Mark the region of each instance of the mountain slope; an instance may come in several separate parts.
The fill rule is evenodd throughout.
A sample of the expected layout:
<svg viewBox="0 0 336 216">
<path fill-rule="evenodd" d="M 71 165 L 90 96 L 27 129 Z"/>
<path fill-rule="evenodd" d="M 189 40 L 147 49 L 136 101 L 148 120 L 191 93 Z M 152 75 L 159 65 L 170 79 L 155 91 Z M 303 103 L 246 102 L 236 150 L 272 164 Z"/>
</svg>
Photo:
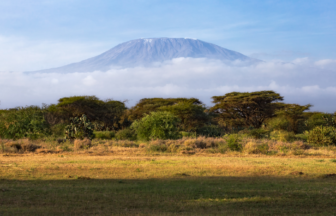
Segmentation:
<svg viewBox="0 0 336 216">
<path fill-rule="evenodd" d="M 98 70 L 103 71 L 107 71 L 113 66 L 129 67 L 138 66 L 148 66 L 155 62 L 161 62 L 175 58 L 184 57 L 217 59 L 227 61 L 241 60 L 242 61 L 257 61 L 259 60 L 252 59 L 240 53 L 220 47 L 216 45 L 199 40 L 183 38 L 153 38 L 149 39 L 139 39 L 130 41 L 120 44 L 106 52 L 97 56 L 80 62 L 67 65 L 62 67 L 38 71 L 35 72 L 54 72 L 58 73 L 81 72 L 89 72 Z"/>
</svg>

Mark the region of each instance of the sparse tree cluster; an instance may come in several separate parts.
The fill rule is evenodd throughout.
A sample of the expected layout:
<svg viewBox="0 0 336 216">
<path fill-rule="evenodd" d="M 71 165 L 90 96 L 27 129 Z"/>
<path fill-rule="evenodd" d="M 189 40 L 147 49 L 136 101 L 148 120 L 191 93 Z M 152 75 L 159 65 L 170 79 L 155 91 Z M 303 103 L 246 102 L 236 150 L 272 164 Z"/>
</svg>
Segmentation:
<svg viewBox="0 0 336 216">
<path fill-rule="evenodd" d="M 208 108 L 197 98 L 143 98 L 133 107 L 127 109 L 125 102 L 113 100 L 102 100 L 94 96 L 78 96 L 59 98 L 58 103 L 39 107 L 33 106 L 10 109 L 0 110 L 0 138 L 6 138 L 17 139 L 25 137 L 33 139 L 45 136 L 64 137 L 68 132 L 76 130 L 69 126 L 75 118 L 85 117 L 96 134 L 100 131 L 111 131 L 105 137 L 120 139 L 140 139 L 144 140 L 157 139 L 175 139 L 188 134 L 195 134 L 201 136 L 221 136 L 225 134 L 242 132 L 247 133 L 256 138 L 262 138 L 272 133 L 276 135 L 283 132 L 296 134 L 300 137 L 306 137 L 306 141 L 313 140 L 320 140 L 316 134 L 327 134 L 329 143 L 336 139 L 330 137 L 334 130 L 336 123 L 334 114 L 315 112 L 309 112 L 311 105 L 283 104 L 284 97 L 273 91 L 258 91 L 256 92 L 233 92 L 220 96 L 212 96 L 214 106 Z M 323 127 L 328 127 L 328 132 L 324 132 Z M 91 131 L 90 138 L 94 137 Z"/>
</svg>

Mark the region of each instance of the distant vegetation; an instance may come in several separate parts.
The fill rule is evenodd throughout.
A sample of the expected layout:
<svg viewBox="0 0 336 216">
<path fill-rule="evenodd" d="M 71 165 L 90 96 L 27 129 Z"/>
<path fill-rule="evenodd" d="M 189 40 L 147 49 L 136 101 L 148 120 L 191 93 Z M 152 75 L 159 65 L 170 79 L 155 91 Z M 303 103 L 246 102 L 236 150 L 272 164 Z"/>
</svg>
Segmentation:
<svg viewBox="0 0 336 216">
<path fill-rule="evenodd" d="M 310 105 L 287 104 L 282 102 L 284 97 L 273 91 L 260 91 L 248 93 L 234 92 L 219 96 L 212 96 L 214 107 L 206 107 L 198 98 L 143 98 L 133 107 L 127 108 L 124 102 L 113 100 L 101 100 L 95 96 L 79 96 L 67 97 L 59 99 L 57 104 L 45 105 L 41 107 L 31 106 L 0 110 L 0 138 L 16 140 L 26 138 L 32 140 L 49 138 L 54 140 L 67 138 L 72 139 L 96 138 L 101 139 L 132 140 L 146 141 L 159 139 L 163 140 L 170 139 L 179 139 L 185 137 L 221 137 L 231 135 L 230 142 L 234 144 L 234 136 L 238 141 L 240 137 L 247 136 L 256 139 L 270 139 L 288 142 L 299 141 L 319 146 L 336 145 L 336 123 L 335 114 L 309 111 Z M 79 118 L 85 118 L 85 122 L 79 123 Z M 231 148 L 240 148 L 236 146 Z"/>
</svg>

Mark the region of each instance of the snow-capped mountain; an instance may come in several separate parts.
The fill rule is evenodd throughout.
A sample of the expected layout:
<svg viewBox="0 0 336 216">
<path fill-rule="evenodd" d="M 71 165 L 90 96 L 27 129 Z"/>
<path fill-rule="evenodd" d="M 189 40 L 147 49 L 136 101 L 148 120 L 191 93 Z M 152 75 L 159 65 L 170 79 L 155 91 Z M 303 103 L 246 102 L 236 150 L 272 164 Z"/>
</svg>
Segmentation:
<svg viewBox="0 0 336 216">
<path fill-rule="evenodd" d="M 238 52 L 226 49 L 219 46 L 196 39 L 180 38 L 150 38 L 148 39 L 139 39 L 133 40 L 120 44 L 104 53 L 95 57 L 76 63 L 70 64 L 62 67 L 38 71 L 34 72 L 42 72 L 65 73 L 77 72 L 106 71 L 115 66 L 127 67 L 142 66 L 148 66 L 157 62 L 161 62 L 181 57 L 200 58 L 217 59 L 225 61 L 233 61 L 237 60 L 255 62 L 260 61 L 248 57 Z"/>
</svg>

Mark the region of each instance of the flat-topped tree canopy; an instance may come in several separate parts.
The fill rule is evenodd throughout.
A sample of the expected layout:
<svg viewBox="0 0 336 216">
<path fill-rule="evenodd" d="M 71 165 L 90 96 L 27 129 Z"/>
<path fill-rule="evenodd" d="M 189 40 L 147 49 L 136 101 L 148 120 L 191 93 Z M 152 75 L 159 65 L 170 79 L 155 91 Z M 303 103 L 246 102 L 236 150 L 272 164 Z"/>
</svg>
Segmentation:
<svg viewBox="0 0 336 216">
<path fill-rule="evenodd" d="M 213 96 L 212 98 L 215 105 L 209 110 L 217 114 L 217 118 L 220 123 L 227 127 L 242 126 L 249 127 L 251 126 L 257 128 L 261 127 L 265 120 L 274 116 L 276 110 L 281 108 L 284 105 L 278 101 L 283 101 L 283 97 L 273 91 L 259 91 L 255 92 L 234 92 L 228 93 L 223 96 Z"/>
<path fill-rule="evenodd" d="M 56 117 L 58 119 L 62 119 L 66 121 L 71 117 L 79 117 L 85 114 L 90 121 L 95 122 L 99 122 L 103 123 L 107 127 L 116 129 L 120 127 L 120 122 L 121 117 L 126 109 L 127 109 L 124 102 L 114 100 L 110 99 L 104 101 L 95 96 L 74 96 L 70 97 L 66 97 L 59 99 L 57 104 L 50 105 L 48 108 L 52 117 Z"/>
<path fill-rule="evenodd" d="M 141 119 L 147 114 L 152 112 L 163 111 L 167 111 L 177 116 L 181 121 L 179 126 L 181 130 L 188 131 L 194 131 L 198 128 L 203 126 L 207 122 L 209 121 L 209 117 L 204 111 L 206 110 L 205 106 L 199 99 L 193 98 L 144 98 L 139 101 L 135 106 L 128 110 L 128 119 L 132 121 Z"/>
<path fill-rule="evenodd" d="M 129 108 L 129 113 L 128 118 L 131 120 L 135 120 L 140 119 L 145 116 L 143 115 L 157 110 L 162 107 L 171 106 L 177 104 L 181 102 L 187 102 L 196 105 L 200 105 L 204 104 L 198 99 L 194 98 L 142 98 L 136 105 L 130 109 Z"/>
</svg>

